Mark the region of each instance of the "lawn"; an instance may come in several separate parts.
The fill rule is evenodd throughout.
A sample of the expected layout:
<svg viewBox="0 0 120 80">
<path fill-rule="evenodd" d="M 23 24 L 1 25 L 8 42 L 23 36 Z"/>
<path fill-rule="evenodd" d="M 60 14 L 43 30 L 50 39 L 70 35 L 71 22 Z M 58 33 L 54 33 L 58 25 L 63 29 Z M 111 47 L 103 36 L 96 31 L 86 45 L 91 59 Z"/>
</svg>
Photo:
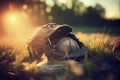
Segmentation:
<svg viewBox="0 0 120 80">
<path fill-rule="evenodd" d="M 3 36 L 3 37 L 0 38 L 0 79 L 9 80 L 69 80 L 73 80 L 73 78 L 77 80 L 81 80 L 79 79 L 81 78 L 75 75 L 82 74 L 81 68 L 74 66 L 72 66 L 76 63 L 72 61 L 64 63 L 64 70 L 61 71 L 63 72 L 58 73 L 54 73 L 48 76 L 47 74 L 47 76 L 38 74 L 35 69 L 37 65 L 41 63 L 41 65 L 44 61 L 33 61 L 29 58 L 29 54 L 27 50 L 25 41 L 22 41 L 16 38 L 14 39 Z M 115 32 L 115 34 L 117 33 L 118 35 L 118 29 L 111 28 L 113 29 L 105 28 L 96 28 L 90 27 L 86 28 L 82 27 L 76 27 L 74 28 L 73 29 L 73 33 L 75 33 L 76 37 L 85 45 L 88 50 L 88 55 L 84 57 L 83 62 L 82 64 L 86 66 L 87 73 L 84 80 L 92 80 L 95 74 L 93 73 L 96 69 L 92 67 L 94 61 L 97 60 L 101 63 L 102 61 L 110 58 L 112 56 L 113 58 L 115 53 L 114 50 L 118 45 L 120 42 L 120 37 L 119 35 L 115 36 L 108 35 Z M 69 69 L 69 67 L 72 67 L 72 73 Z M 44 64 L 49 63 L 49 59 L 47 63 L 46 60 Z M 46 58 L 44 59 L 47 60 Z M 45 76 L 45 78 L 43 77 Z M 72 79 L 71 77 L 72 75 Z"/>
<path fill-rule="evenodd" d="M 83 27 L 85 26 L 75 27 L 77 26 L 73 27 L 73 32 L 75 33 L 81 31 L 79 32 L 88 33 L 98 33 L 111 34 L 116 35 L 114 34 L 120 35 L 120 29 L 117 27 L 96 27 L 90 26 L 92 27 L 88 26 Z"/>
</svg>

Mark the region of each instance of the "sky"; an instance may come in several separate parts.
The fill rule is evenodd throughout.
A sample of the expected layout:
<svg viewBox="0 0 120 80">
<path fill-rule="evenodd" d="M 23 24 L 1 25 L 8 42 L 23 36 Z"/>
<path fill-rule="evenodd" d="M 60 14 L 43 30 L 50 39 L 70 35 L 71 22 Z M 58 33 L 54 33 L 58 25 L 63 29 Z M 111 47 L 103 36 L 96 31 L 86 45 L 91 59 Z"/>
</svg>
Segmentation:
<svg viewBox="0 0 120 80">
<path fill-rule="evenodd" d="M 78 0 L 83 3 L 84 3 L 84 5 L 88 7 L 89 6 L 96 6 L 94 5 L 99 4 L 103 7 L 104 7 L 106 12 L 105 17 L 109 19 L 110 18 L 114 19 L 119 18 L 120 20 L 120 0 Z M 56 0 L 60 3 L 64 3 L 70 7 L 72 6 L 70 6 L 71 4 L 71 0 Z M 47 3 L 51 5 L 52 4 L 54 0 L 46 0 Z"/>
<path fill-rule="evenodd" d="M 106 13 L 105 17 L 108 18 L 114 18 L 112 19 L 117 18 L 119 18 L 120 20 L 120 0 L 78 0 L 82 2 L 87 6 L 93 6 L 97 3 L 101 5 L 105 8 L 106 12 Z"/>
</svg>

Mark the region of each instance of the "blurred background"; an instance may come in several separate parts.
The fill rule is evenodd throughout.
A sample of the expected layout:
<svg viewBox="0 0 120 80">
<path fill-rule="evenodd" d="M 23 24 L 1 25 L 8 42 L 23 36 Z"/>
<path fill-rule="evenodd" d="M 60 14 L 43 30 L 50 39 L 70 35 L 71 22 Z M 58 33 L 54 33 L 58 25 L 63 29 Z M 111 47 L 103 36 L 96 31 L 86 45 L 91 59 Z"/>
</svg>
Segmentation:
<svg viewBox="0 0 120 80">
<path fill-rule="evenodd" d="M 24 34 L 26 34 L 31 33 L 34 29 L 35 28 L 44 24 L 52 22 L 52 23 L 63 24 L 67 24 L 72 26 L 73 28 L 73 32 L 77 32 L 79 31 L 87 33 L 106 33 L 115 35 L 119 35 L 120 33 L 120 0 L 1 0 L 0 3 L 0 34 L 5 35 L 15 35 L 20 36 L 20 34 L 23 38 Z"/>
<path fill-rule="evenodd" d="M 91 56 L 90 58 L 86 55 L 84 59 L 85 63 L 84 61 L 87 70 L 88 76 L 85 76 L 87 80 L 115 80 L 110 78 L 112 77 L 107 76 L 104 72 L 105 71 L 100 72 L 100 70 L 107 69 L 110 65 L 114 66 L 113 69 L 118 72 L 116 74 L 113 72 L 108 70 L 108 73 L 110 73 L 110 76 L 120 76 L 119 74 L 120 68 L 117 62 L 113 61 L 111 62 L 112 59 L 116 57 L 116 54 L 120 54 L 120 4 L 120 0 L 0 0 L 0 80 L 37 80 L 38 78 L 36 74 L 32 76 L 30 72 L 22 70 L 22 65 L 25 61 L 25 60 L 29 63 L 25 65 L 27 66 L 25 67 L 32 68 L 36 68 L 37 63 L 36 61 L 32 63 L 29 59 L 29 53 L 26 47 L 27 43 L 29 40 L 35 29 L 45 24 L 49 23 L 66 24 L 70 25 L 73 29 L 73 33 L 75 33 L 75 35 L 85 46 L 88 50 L 88 54 L 92 55 Z M 98 74 L 96 74 L 98 71 L 94 68 L 98 66 L 96 65 L 100 66 L 98 70 L 99 70 L 99 78 L 98 79 Z M 108 66 L 102 63 L 106 63 L 106 61 L 111 63 Z M 104 76 L 108 77 L 110 79 L 101 79 L 105 77 Z M 72 79 L 70 75 L 62 75 L 67 76 Z M 96 79 L 92 79 L 92 76 L 95 76 Z M 78 68 L 75 68 L 76 71 L 79 71 Z M 120 63 L 120 59 L 117 55 L 119 61 Z M 94 67 L 93 68 L 95 62 L 96 66 Z M 68 72 L 67 74 L 72 71 L 67 71 Z M 41 78 L 41 75 L 40 77 L 38 73 L 39 78 Z M 67 78 L 65 78 L 69 80 L 71 79 Z M 46 79 L 49 80 L 53 80 L 51 79 Z M 32 72 L 34 74 L 33 69 Z M 113 74 L 115 75 L 111 75 L 111 73 Z M 50 76 L 53 77 L 54 80 L 54 76 Z M 98 62 L 95 61 L 98 60 Z M 61 77 L 59 79 L 63 77 L 59 76 Z"/>
</svg>

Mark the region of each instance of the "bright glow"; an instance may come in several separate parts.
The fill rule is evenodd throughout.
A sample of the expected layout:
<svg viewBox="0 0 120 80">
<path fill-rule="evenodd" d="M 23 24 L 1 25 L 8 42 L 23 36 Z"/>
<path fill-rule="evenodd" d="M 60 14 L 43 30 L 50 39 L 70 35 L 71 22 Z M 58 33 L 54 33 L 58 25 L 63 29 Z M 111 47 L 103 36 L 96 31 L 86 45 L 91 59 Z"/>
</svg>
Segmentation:
<svg viewBox="0 0 120 80">
<path fill-rule="evenodd" d="M 29 19 L 28 14 L 24 13 L 26 12 L 21 11 L 17 12 L 18 11 L 6 11 L 2 17 L 4 29 L 5 29 L 6 34 L 12 37 L 12 36 L 17 39 L 21 40 L 25 40 L 32 34 L 32 30 L 35 30 L 31 27 L 32 25 Z"/>
<path fill-rule="evenodd" d="M 25 4 L 21 7 L 25 10 L 29 7 L 27 6 L 29 5 Z"/>
<path fill-rule="evenodd" d="M 55 4 L 53 0 L 46 0 L 46 2 L 45 3 L 50 6 L 52 6 L 50 7 L 54 6 L 54 4 Z"/>
<path fill-rule="evenodd" d="M 5 23 L 7 27 L 9 24 L 9 26 L 14 25 L 12 24 L 17 22 L 16 18 L 17 20 L 18 16 L 17 13 L 13 12 L 6 12 L 8 13 L 4 14 L 3 18 L 4 16 L 3 21 L 4 19 L 4 25 Z"/>
<path fill-rule="evenodd" d="M 57 0 L 59 4 L 60 3 L 66 4 L 67 2 L 67 0 Z"/>
<path fill-rule="evenodd" d="M 79 1 L 84 3 L 86 7 L 87 5 L 87 7 L 90 6 L 94 6 L 95 4 L 95 0 L 79 0 Z"/>
<path fill-rule="evenodd" d="M 15 16 L 11 16 L 10 19 L 11 22 L 15 22 L 16 19 Z"/>
<path fill-rule="evenodd" d="M 57 0 L 57 5 L 61 7 L 63 7 L 63 3 L 68 9 L 72 9 L 72 0 Z"/>
</svg>

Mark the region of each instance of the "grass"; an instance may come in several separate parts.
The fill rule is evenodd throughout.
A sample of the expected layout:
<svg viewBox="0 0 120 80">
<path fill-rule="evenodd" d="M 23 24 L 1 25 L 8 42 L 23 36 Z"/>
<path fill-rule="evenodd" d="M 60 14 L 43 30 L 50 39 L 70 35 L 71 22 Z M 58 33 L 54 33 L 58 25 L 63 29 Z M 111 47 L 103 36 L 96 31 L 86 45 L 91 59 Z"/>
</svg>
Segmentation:
<svg viewBox="0 0 120 80">
<path fill-rule="evenodd" d="M 32 77 L 29 75 L 32 75 L 28 72 L 24 72 L 26 71 L 22 70 L 21 65 L 23 62 L 23 60 L 28 58 L 29 56 L 28 52 L 25 46 L 26 45 L 24 41 L 19 40 L 15 39 L 11 39 L 7 37 L 1 37 L 0 40 L 0 69 L 1 67 L 0 71 L 0 75 L 3 75 L 8 77 L 8 79 L 10 75 L 13 75 L 17 75 L 17 77 L 15 76 L 15 78 L 15 79 L 20 80 L 20 79 L 24 80 L 28 79 L 29 80 L 35 80 L 37 79 L 36 76 Z M 85 43 L 84 44 L 88 49 L 88 54 L 92 55 L 93 56 L 101 57 L 102 58 L 106 58 L 106 54 L 108 56 L 110 54 L 114 54 L 113 50 L 116 45 L 117 47 L 116 43 L 118 42 L 119 44 L 120 40 L 120 36 L 118 36 L 116 37 L 101 33 L 91 33 L 91 34 L 79 32 L 77 34 L 76 32 L 76 36 L 81 42 Z M 88 72 L 90 76 L 88 76 L 90 79 L 91 75 L 91 66 L 90 68 L 91 63 L 87 57 L 87 61 L 86 64 L 89 72 Z M 74 28 L 74 31 L 81 30 L 84 32 L 84 31 L 88 31 L 87 30 L 87 29 L 83 28 Z M 13 73 L 8 74 L 9 70 L 11 70 L 11 68 L 14 73 L 15 71 L 15 74 Z M 102 29 L 97 28 L 98 31 L 102 31 Z M 26 76 L 24 77 L 23 77 L 19 79 L 17 79 L 21 76 Z M 91 31 L 94 29 L 88 29 L 89 31 Z M 12 80 L 14 77 L 14 76 L 9 78 L 12 78 L 10 79 Z M 17 73 L 18 74 L 20 75 L 18 76 Z M 98 57 L 97 59 L 99 59 Z M 1 76 L 0 77 L 1 79 Z"/>
<path fill-rule="evenodd" d="M 98 33 L 111 34 L 116 35 L 114 34 L 120 35 L 120 33 L 118 27 L 98 27 L 90 26 L 92 27 L 88 26 L 90 27 L 86 26 L 81 26 L 79 27 L 73 27 L 73 33 L 80 32 L 78 31 L 85 33 Z"/>
</svg>

